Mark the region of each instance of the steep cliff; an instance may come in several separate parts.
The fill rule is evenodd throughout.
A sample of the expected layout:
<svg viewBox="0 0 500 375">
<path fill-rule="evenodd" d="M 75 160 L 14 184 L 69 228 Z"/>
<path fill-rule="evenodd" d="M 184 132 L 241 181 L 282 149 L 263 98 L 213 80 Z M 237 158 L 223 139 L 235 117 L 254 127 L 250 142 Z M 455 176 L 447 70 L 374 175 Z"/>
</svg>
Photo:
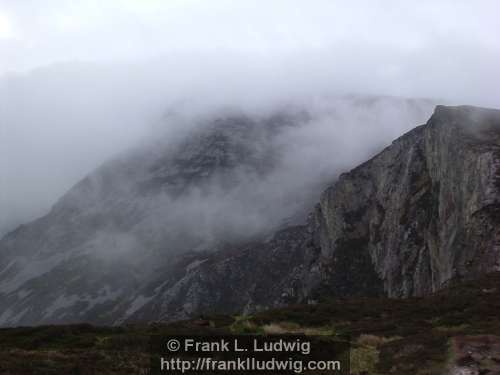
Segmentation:
<svg viewBox="0 0 500 375">
<path fill-rule="evenodd" d="M 482 274 L 500 269 L 500 190 L 500 111 L 463 106 L 459 107 L 438 106 L 427 124 L 418 127 L 399 138 L 370 160 L 343 175 L 321 195 L 320 202 L 309 217 L 307 225 L 285 229 L 266 242 L 251 245 L 230 255 L 212 254 L 195 263 L 177 280 L 170 285 L 164 285 L 157 297 L 131 318 L 137 320 L 178 318 L 201 312 L 251 311 L 266 307 L 333 297 L 388 295 L 392 297 L 423 296 L 442 288 L 452 280 L 477 277 Z"/>
<path fill-rule="evenodd" d="M 466 107 L 438 107 L 426 125 L 417 128 L 397 140 L 374 158 L 340 177 L 338 182 L 323 193 L 318 215 L 322 224 L 322 262 L 331 265 L 340 257 L 358 250 L 368 254 L 388 296 L 401 297 L 427 294 L 440 288 L 454 278 L 475 277 L 482 273 L 500 269 L 500 254 L 498 244 L 500 231 L 498 214 L 500 197 L 498 178 L 500 171 L 500 111 Z"/>
</svg>

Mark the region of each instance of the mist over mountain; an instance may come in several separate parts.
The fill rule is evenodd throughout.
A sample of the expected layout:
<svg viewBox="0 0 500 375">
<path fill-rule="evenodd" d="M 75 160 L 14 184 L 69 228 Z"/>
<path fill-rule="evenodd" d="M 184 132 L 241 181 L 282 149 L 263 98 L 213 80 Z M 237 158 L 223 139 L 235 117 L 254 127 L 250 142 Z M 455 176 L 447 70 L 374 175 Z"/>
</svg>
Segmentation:
<svg viewBox="0 0 500 375">
<path fill-rule="evenodd" d="M 158 1 L 91 0 L 84 2 L 0 2 L 0 101 L 0 326 L 87 322 L 101 324 L 178 319 L 205 311 L 246 312 L 324 297 L 375 296 L 417 297 L 439 290 L 448 280 L 477 276 L 496 267 L 497 184 L 497 111 L 455 106 L 461 104 L 498 108 L 500 49 L 497 36 L 497 2 L 424 2 L 407 6 L 391 0 L 381 5 L 366 1 L 271 1 L 263 5 L 244 0 L 236 2 Z M 466 127 L 490 130 L 465 132 Z"/>
<path fill-rule="evenodd" d="M 3 104 L 0 119 L 2 126 L 1 148 L 3 157 L 0 165 L 3 184 L 0 196 L 0 233 L 5 233 L 18 225 L 47 213 L 53 203 L 76 182 L 102 163 L 120 153 L 152 138 L 160 138 L 164 141 L 179 137 L 193 127 L 203 126 L 218 117 L 241 115 L 254 119 L 272 116 L 279 112 L 305 112 L 309 117 L 309 131 L 296 131 L 280 141 L 298 147 L 294 152 L 286 151 L 292 159 L 303 152 L 303 156 L 292 163 L 318 164 L 314 169 L 330 168 L 328 162 L 338 168 L 351 166 L 417 122 L 423 122 L 431 111 L 425 100 L 409 101 L 406 109 L 392 104 L 398 102 L 398 98 L 354 94 L 330 93 L 319 94 L 301 86 L 270 90 L 248 87 L 248 81 L 237 79 L 230 95 L 227 91 L 231 87 L 215 86 L 213 94 L 206 94 L 213 83 L 202 80 L 187 90 L 171 76 L 168 69 L 159 69 L 155 63 L 149 70 L 147 65 L 133 66 L 103 67 L 90 64 L 66 64 L 42 69 L 23 76 L 4 77 L 0 82 L 0 99 Z M 322 157 L 331 152 L 328 158 Z"/>
<path fill-rule="evenodd" d="M 497 66 L 500 62 L 500 48 L 496 37 L 498 4 L 492 1 L 482 1 L 476 6 L 468 2 L 442 1 L 438 3 L 420 3 L 407 7 L 391 0 L 386 8 L 368 1 L 344 2 L 318 0 L 307 4 L 300 1 L 270 1 L 264 7 L 245 0 L 236 3 L 220 0 L 205 4 L 200 2 L 111 0 L 105 4 L 92 0 L 83 2 L 1 2 L 0 7 L 0 169 L 0 233 L 5 233 L 20 224 L 47 213 L 53 203 L 73 185 L 103 162 L 149 134 L 152 127 L 168 128 L 180 122 L 167 119 L 164 114 L 172 112 L 194 118 L 230 109 L 246 112 L 252 117 L 272 113 L 290 104 L 314 111 L 313 99 L 348 95 L 429 98 L 435 103 L 476 105 L 498 107 L 499 102 Z M 394 131 L 385 141 L 400 134 Z M 338 135 L 347 136 L 353 129 Z M 186 124 L 197 123 L 187 119 Z"/>
<path fill-rule="evenodd" d="M 500 374 L 500 74 L 499 2 L 495 0 L 425 0 L 417 2 L 358 0 L 105 0 L 0 0 L 0 375 L 79 374 L 140 374 L 168 370 L 211 372 L 247 364 L 247 370 L 283 368 L 316 372 L 320 364 L 314 352 L 260 353 L 255 346 L 244 355 L 239 350 L 218 352 L 191 351 L 181 337 L 191 333 L 196 350 L 227 335 L 251 340 L 256 334 L 274 350 L 317 344 L 324 364 L 354 375 L 379 374 Z"/>
<path fill-rule="evenodd" d="M 71 322 L 85 320 L 111 323 L 123 320 L 152 298 L 151 293 L 140 291 L 148 284 L 167 280 L 178 272 L 183 254 L 193 254 L 233 248 L 269 237 L 279 228 L 302 224 L 321 191 L 340 173 L 379 150 L 396 133 L 424 120 L 433 107 L 431 101 L 383 97 L 316 98 L 308 107 L 288 106 L 274 112 L 254 112 L 230 109 L 215 113 L 185 116 L 180 113 L 167 114 L 165 119 L 177 125 L 157 129 L 135 146 L 120 153 L 81 180 L 55 203 L 48 214 L 6 235 L 2 242 L 2 304 L 9 307 L 1 316 L 3 324 L 33 324 L 37 322 Z M 68 271 L 75 276 L 67 280 Z M 115 306 L 110 311 L 104 306 Z"/>
</svg>

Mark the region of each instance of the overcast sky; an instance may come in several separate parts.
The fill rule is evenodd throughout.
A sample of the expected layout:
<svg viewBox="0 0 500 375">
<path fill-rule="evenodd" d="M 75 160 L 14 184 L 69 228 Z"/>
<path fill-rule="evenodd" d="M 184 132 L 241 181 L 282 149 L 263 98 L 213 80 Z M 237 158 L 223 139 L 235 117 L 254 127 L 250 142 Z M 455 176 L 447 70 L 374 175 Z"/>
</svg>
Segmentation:
<svg viewBox="0 0 500 375">
<path fill-rule="evenodd" d="M 119 149 L 134 142 L 147 124 L 153 123 L 167 110 L 180 108 L 192 112 L 227 105 L 253 107 L 271 106 L 286 98 L 329 93 L 362 93 L 431 98 L 448 103 L 500 107 L 500 58 L 499 1 L 441 0 L 423 1 L 241 0 L 0 0 L 0 227 L 2 233 L 2 220 L 20 222 L 46 211 L 50 204 L 80 178 Z"/>
<path fill-rule="evenodd" d="M 228 50 L 257 58 L 283 58 L 290 55 L 309 53 L 331 58 L 324 62 L 325 66 L 332 65 L 342 52 L 351 51 L 350 60 L 365 59 L 375 49 L 380 56 L 370 56 L 369 61 L 383 62 L 383 67 L 376 65 L 374 73 L 389 77 L 400 77 L 406 74 L 423 74 L 433 67 L 456 77 L 459 71 L 465 76 L 499 65 L 499 25 L 500 3 L 494 0 L 402 1 L 267 0 L 263 1 L 249 0 L 66 0 L 0 0 L 0 72 L 21 71 L 61 61 L 103 61 L 138 60 L 161 56 L 173 57 L 181 51 L 199 54 Z M 416 63 L 405 66 L 414 59 Z M 487 70 L 483 73 L 495 73 Z"/>
<path fill-rule="evenodd" d="M 315 86 L 319 83 L 342 85 L 350 81 L 351 91 L 370 91 L 409 96 L 435 96 L 493 106 L 500 101 L 498 68 L 500 61 L 500 34 L 498 18 L 500 3 L 494 0 L 365 1 L 303 0 L 91 0 L 0 0 L 0 75 L 16 72 L 25 72 L 38 67 L 63 62 L 138 62 L 162 59 L 170 64 L 190 62 L 182 72 L 186 76 L 202 71 L 212 73 L 212 67 L 228 61 L 231 73 L 252 74 L 261 78 L 262 68 L 286 80 L 288 75 L 305 75 Z"/>
</svg>

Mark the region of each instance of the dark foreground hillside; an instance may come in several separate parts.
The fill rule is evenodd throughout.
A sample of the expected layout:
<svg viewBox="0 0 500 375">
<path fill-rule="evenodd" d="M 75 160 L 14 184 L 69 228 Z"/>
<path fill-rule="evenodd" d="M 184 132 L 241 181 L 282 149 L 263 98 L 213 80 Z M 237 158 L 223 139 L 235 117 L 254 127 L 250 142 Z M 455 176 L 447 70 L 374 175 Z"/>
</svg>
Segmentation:
<svg viewBox="0 0 500 375">
<path fill-rule="evenodd" d="M 209 316 L 166 324 L 156 324 L 115 327 L 95 327 L 90 325 L 48 326 L 32 328 L 12 328 L 0 330 L 0 375 L 52 374 L 144 374 L 148 373 L 149 359 L 148 345 L 150 334 L 196 334 L 239 333 L 274 334 L 288 333 L 307 334 L 350 335 L 352 343 L 352 374 L 500 374 L 500 271 L 486 275 L 478 280 L 454 285 L 434 295 L 423 298 L 399 299 L 373 298 L 348 299 L 311 305 L 299 305 L 263 312 L 250 316 Z"/>
</svg>

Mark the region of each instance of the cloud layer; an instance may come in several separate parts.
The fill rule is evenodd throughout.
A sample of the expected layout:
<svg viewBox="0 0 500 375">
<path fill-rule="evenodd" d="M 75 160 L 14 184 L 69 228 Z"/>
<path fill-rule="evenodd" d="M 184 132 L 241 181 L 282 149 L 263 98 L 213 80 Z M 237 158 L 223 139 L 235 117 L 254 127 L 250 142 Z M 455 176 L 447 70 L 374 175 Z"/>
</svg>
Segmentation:
<svg viewBox="0 0 500 375">
<path fill-rule="evenodd" d="M 217 112 L 224 108 L 237 108 L 256 114 L 267 113 L 290 102 L 310 106 L 312 98 L 338 96 L 350 93 L 430 98 L 438 102 L 500 107 L 500 79 L 497 68 L 500 64 L 500 45 L 497 22 L 500 6 L 497 1 L 424 1 L 409 4 L 393 1 L 270 0 L 265 2 L 217 0 L 208 2 L 193 0 L 147 1 L 131 0 L 43 1 L 0 1 L 0 233 L 45 212 L 55 200 L 84 175 L 115 153 L 134 144 L 154 127 L 165 127 L 164 114 L 179 112 L 188 117 Z M 344 122 L 337 138 L 363 135 L 368 118 L 361 113 Z M 411 125 L 406 119 L 392 119 L 390 136 L 396 136 Z M 364 138 L 362 142 L 351 142 L 344 152 L 355 147 L 370 151 L 380 144 Z M 370 129 L 374 134 L 387 123 L 379 116 Z M 310 135 L 312 145 L 321 140 Z M 391 111 L 387 106 L 384 116 Z"/>
</svg>

